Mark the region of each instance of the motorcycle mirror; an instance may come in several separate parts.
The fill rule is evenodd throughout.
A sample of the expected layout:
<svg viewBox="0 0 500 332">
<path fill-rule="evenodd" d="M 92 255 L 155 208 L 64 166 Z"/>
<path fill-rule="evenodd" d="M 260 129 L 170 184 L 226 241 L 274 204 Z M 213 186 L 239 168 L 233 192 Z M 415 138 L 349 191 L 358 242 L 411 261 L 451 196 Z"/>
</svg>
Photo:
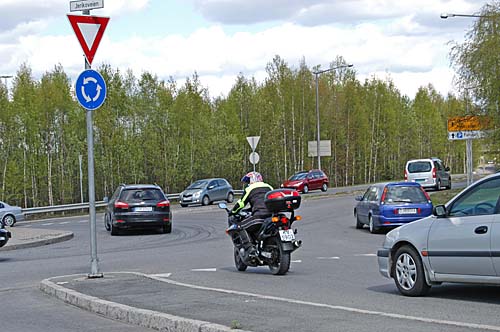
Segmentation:
<svg viewBox="0 0 500 332">
<path fill-rule="evenodd" d="M 226 209 L 227 207 L 226 203 L 219 203 L 218 206 L 220 209 Z"/>
</svg>

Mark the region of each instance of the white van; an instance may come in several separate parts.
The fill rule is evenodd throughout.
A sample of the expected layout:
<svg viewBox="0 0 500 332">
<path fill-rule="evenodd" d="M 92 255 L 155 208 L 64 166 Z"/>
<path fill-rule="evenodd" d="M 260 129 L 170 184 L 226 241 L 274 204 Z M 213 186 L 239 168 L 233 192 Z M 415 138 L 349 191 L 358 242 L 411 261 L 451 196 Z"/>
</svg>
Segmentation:
<svg viewBox="0 0 500 332">
<path fill-rule="evenodd" d="M 416 159 L 407 161 L 405 169 L 405 181 L 418 182 L 423 188 L 433 188 L 440 191 L 442 188 L 451 189 L 451 177 L 449 171 L 450 171 L 449 167 L 445 167 L 440 159 L 436 158 L 428 158 L 426 159 Z"/>
</svg>

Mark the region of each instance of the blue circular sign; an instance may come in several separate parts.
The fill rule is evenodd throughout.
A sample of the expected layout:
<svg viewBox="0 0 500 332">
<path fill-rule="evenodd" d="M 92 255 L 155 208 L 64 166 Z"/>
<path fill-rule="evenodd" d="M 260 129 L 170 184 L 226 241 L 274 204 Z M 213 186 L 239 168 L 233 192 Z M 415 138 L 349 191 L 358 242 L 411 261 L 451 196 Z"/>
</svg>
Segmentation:
<svg viewBox="0 0 500 332">
<path fill-rule="evenodd" d="M 104 103 L 106 96 L 106 85 L 104 80 L 100 73 L 91 69 L 89 69 L 82 72 L 79 76 L 76 81 L 75 88 L 75 92 L 78 100 L 81 106 L 88 110 L 94 110 L 100 107 Z"/>
</svg>

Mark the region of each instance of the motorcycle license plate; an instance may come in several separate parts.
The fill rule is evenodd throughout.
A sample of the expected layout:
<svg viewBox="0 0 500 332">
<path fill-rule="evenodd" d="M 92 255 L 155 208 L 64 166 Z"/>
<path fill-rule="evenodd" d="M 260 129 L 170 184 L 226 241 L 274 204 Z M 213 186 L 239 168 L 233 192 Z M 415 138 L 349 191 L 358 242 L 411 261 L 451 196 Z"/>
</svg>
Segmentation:
<svg viewBox="0 0 500 332">
<path fill-rule="evenodd" d="M 289 230 L 279 230 L 280 237 L 282 241 L 286 241 L 287 242 L 291 241 L 295 239 L 294 233 L 292 229 L 287 229 Z"/>
</svg>

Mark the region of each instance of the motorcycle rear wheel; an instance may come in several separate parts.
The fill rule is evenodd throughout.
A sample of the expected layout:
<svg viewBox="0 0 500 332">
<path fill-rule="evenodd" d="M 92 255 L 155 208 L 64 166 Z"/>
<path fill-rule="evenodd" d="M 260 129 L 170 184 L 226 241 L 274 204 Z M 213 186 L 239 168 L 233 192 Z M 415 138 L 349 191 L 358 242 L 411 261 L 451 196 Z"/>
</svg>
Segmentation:
<svg viewBox="0 0 500 332">
<path fill-rule="evenodd" d="M 236 267 L 238 271 L 242 271 L 242 272 L 246 270 L 248 266 L 243 262 L 240 256 L 239 251 L 235 246 L 234 249 L 234 257 L 235 267 Z"/>
<path fill-rule="evenodd" d="M 291 257 L 291 253 L 283 250 L 281 243 L 277 238 L 271 238 L 269 245 L 273 247 L 271 251 L 272 255 L 271 261 L 269 263 L 269 268 L 273 275 L 283 275 L 287 273 L 289 269 L 290 265 Z"/>
</svg>

